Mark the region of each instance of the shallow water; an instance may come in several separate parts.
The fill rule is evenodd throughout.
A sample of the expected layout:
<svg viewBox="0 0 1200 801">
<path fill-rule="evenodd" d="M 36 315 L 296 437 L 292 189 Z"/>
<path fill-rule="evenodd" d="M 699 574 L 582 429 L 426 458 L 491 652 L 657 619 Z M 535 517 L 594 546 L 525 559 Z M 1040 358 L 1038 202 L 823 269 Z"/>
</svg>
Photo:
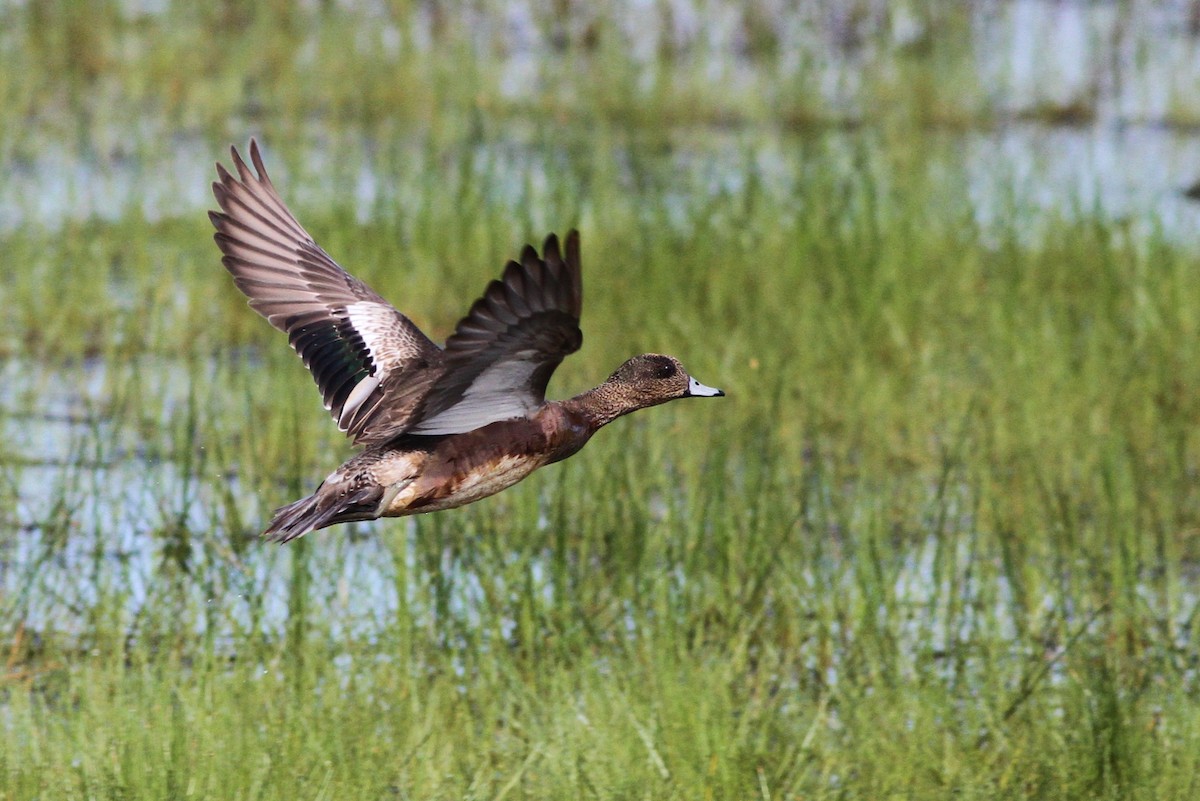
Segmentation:
<svg viewBox="0 0 1200 801">
<path fill-rule="evenodd" d="M 221 641 L 250 626 L 278 635 L 284 629 L 297 549 L 251 545 L 238 554 L 213 552 L 196 539 L 220 524 L 218 495 L 228 488 L 243 521 L 255 528 L 285 496 L 262 497 L 239 486 L 239 476 L 201 474 L 165 430 L 188 409 L 189 393 L 207 370 L 164 359 L 132 366 L 95 361 L 53 368 L 14 359 L 0 365 L 0 497 L 10 502 L 0 549 L 3 624 L 81 633 L 102 594 L 117 598 L 126 622 L 168 602 L 218 612 L 186 616 Z M 1182 194 L 1200 175 L 1200 137 L 1173 117 L 1200 111 L 1182 89 L 1200 80 L 1200 38 L 1188 31 L 1180 4 L 1130 13 L 1126 5 L 1022 0 L 979 11 L 975 68 L 996 94 L 998 114 L 961 125 L 911 128 L 931 179 L 965 184 L 982 231 L 1006 231 L 1020 218 L 1024 235 L 1039 240 L 1038 219 L 1085 218 L 1116 222 L 1136 236 L 1158 229 L 1175 242 L 1195 243 L 1200 207 Z M 878 50 L 918 44 L 925 34 L 920 21 L 897 11 L 882 23 L 889 35 L 861 37 L 834 9 L 782 20 L 780 75 L 764 77 L 755 61 L 742 57 L 734 4 L 674 2 L 667 21 L 654 3 L 630 0 L 621 16 L 633 60 L 649 65 L 664 38 L 683 50 L 698 43 L 725 58 L 697 59 L 684 66 L 748 91 L 819 59 L 816 83 L 825 103 L 861 125 L 832 125 L 799 132 L 776 127 L 687 127 L 671 132 L 672 149 L 663 155 L 630 157 L 636 145 L 616 144 L 604 156 L 631 176 L 650 158 L 666 160 L 666 168 L 695 178 L 689 186 L 736 192 L 753 177 L 770 191 L 792 194 L 814 140 L 849 173 L 891 133 L 870 124 L 861 94 L 864 70 L 877 69 Z M 37 225 L 54 231 L 67 222 L 95 218 L 195 219 L 204 236 L 214 161 L 227 159 L 206 137 L 172 130 L 169 121 L 149 114 L 85 143 L 47 141 L 4 164 L 0 192 L 0 233 Z M 418 522 L 402 521 L 362 528 L 366 536 L 347 536 L 348 527 L 323 535 L 339 542 L 305 556 L 313 580 L 332 610 L 332 627 L 367 639 L 387 627 L 403 606 L 427 622 L 435 610 L 421 608 L 418 587 L 434 579 L 417 561 Z M 370 221 L 380 208 L 404 208 L 413 177 L 394 175 L 383 143 L 361 133 L 350 179 L 333 177 L 337 157 L 320 143 L 330 123 L 317 119 L 306 132 L 306 145 L 288 147 L 309 170 L 286 193 L 302 206 L 350 192 L 358 219 Z M 502 37 L 510 47 L 498 60 L 502 90 L 510 101 L 533 100 L 548 54 L 539 53 L 537 24 L 527 6 L 516 1 L 476 20 L 481 41 Z M 490 172 L 491 190 L 503 195 L 543 186 L 559 153 L 515 123 L 510 140 L 463 143 Z M 941 544 L 932 539 L 915 548 L 893 581 L 897 602 L 925 609 L 938 601 L 934 562 Z M 448 613 L 471 624 L 487 602 L 479 576 L 447 549 L 437 572 L 454 577 Z M 967 605 L 959 624 L 964 638 L 980 616 L 1007 639 L 1016 631 L 1007 587 L 1002 586 L 990 608 Z M 931 642 L 927 616 L 897 633 L 906 652 L 952 649 L 954 632 L 939 631 Z M 133 372 L 153 403 L 137 406 L 150 424 L 116 413 L 112 403 Z M 1034 121 L 1040 108 L 1064 108 L 1083 101 L 1092 117 L 1063 126 Z M 422 133 L 389 145 L 403 151 L 416 176 L 431 168 Z M 550 599 L 556 591 L 548 556 L 524 555 L 539 593 Z M 200 580 L 170 584 L 187 596 L 165 598 L 161 575 L 184 565 Z M 695 197 L 675 189 L 673 223 L 686 227 Z M 889 164 L 874 164 L 881 190 L 908 179 Z M 404 604 L 397 593 L 398 563 L 413 578 Z M 428 20 L 415 31 L 419 46 L 434 48 Z M 855 590 L 853 566 L 841 569 L 847 593 Z M 951 557 L 966 569 L 965 538 Z M 284 165 L 272 167 L 280 184 L 289 183 Z M 399 34 L 383 24 L 378 33 L 387 42 Z M 213 282 L 225 281 L 213 251 Z M 503 637 L 517 624 L 509 618 L 500 626 Z M 1037 602 L 1050 615 L 1054 598 Z M 1178 607 L 1196 608 L 1190 595 Z M 161 13 L 151 4 L 137 13 Z"/>
<path fill-rule="evenodd" d="M 1200 120 L 1200 105 L 1193 90 L 1200 77 L 1200 31 L 1188 3 L 1144 4 L 1021 1 L 970 6 L 970 58 L 956 67 L 974 74 L 986 106 L 958 130 L 916 130 L 932 161 L 967 174 L 982 220 L 1000 220 L 1012 195 L 1036 211 L 1102 213 L 1118 218 L 1154 214 L 1174 237 L 1188 234 L 1193 219 L 1179 193 L 1200 179 L 1200 140 L 1188 120 Z M 713 81 L 750 94 L 818 73 L 811 89 L 850 126 L 791 135 L 749 124 L 767 178 L 796 172 L 788 157 L 805 137 L 841 140 L 849 153 L 872 145 L 875 98 L 864 90 L 865 80 L 900 68 L 904 50 L 937 33 L 907 7 L 884 3 L 814 5 L 802 11 L 771 10 L 779 60 L 768 64 L 749 56 L 738 3 L 673 0 L 668 14 L 656 3 L 627 0 L 611 8 L 632 62 L 646 65 L 647 79 L 665 41 L 680 56 L 660 68 L 685 74 L 709 71 Z M 227 154 L 206 138 L 180 130 L 152 110 L 89 125 L 88 140 L 46 139 L 10 150 L 0 183 L 0 233 L 31 224 L 56 228 L 65 220 L 114 219 L 133 213 L 151 220 L 198 215 L 211 206 L 212 163 Z M 552 65 L 571 66 L 557 50 L 544 48 L 543 20 L 524 2 L 514 0 L 473 6 L 457 23 L 492 53 L 506 102 L 537 103 L 544 86 L 538 75 Z M 684 147 L 715 166 L 717 180 L 738 183 L 747 141 L 734 122 L 727 131 L 680 130 Z M 397 178 L 372 160 L 380 145 L 365 131 L 356 143 L 364 158 L 352 184 L 361 219 L 369 218 L 379 197 L 396 191 Z M 319 196 L 330 190 L 329 132 L 354 135 L 343 123 L 314 119 L 300 127 L 304 140 L 322 142 L 299 154 L 313 170 L 302 189 Z M 536 152 L 511 160 L 507 148 L 523 149 L 521 119 L 505 122 L 514 139 L 482 154 L 492 170 L 509 171 L 515 188 L 537 179 L 551 154 Z M 432 6 L 415 9 L 407 45 L 430 53 L 438 48 Z M 370 33 L 400 48 L 400 32 L 386 14 L 366 3 L 347 5 L 377 22 Z M 424 132 L 396 130 L 399 139 L 411 138 L 411 163 L 421 162 Z M 165 13 L 157 4 L 124 3 L 130 19 Z M 1083 116 L 1061 115 L 1064 125 L 1041 124 L 1061 110 L 1079 106 Z M 574 24 L 585 29 L 588 15 L 578 14 Z M 246 122 L 240 146 L 256 127 Z"/>
<path fill-rule="evenodd" d="M 429 551 L 418 519 L 385 521 L 317 533 L 323 543 L 307 552 L 252 541 L 237 554 L 202 538 L 229 522 L 215 515 L 229 490 L 248 526 L 257 527 L 270 515 L 267 501 L 240 487 L 238 476 L 187 475 L 186 463 L 159 441 L 113 421 L 105 411 L 112 385 L 127 380 L 122 369 L 156 376 L 150 394 L 168 417 L 186 406 L 193 377 L 186 365 L 155 359 L 150 370 L 146 364 L 117 368 L 98 361 L 40 372 L 15 362 L 0 367 L 0 409 L 12 409 L 21 397 L 37 396 L 40 413 L 0 414 L 0 436 L 10 455 L 3 468 L 6 489 L 16 500 L 0 545 L 0 624 L 70 638 L 94 631 L 93 609 L 113 609 L 132 640 L 138 639 L 142 619 L 165 614 L 191 621 L 194 633 L 233 653 L 246 635 L 284 638 L 290 616 L 289 597 L 300 557 L 331 637 L 370 642 L 393 630 L 403 613 L 403 624 L 425 627 L 480 629 L 474 648 L 503 647 L 518 626 L 515 617 L 492 618 L 494 598 L 518 599 L 528 586 L 507 586 L 503 577 L 481 575 L 469 554 L 474 533 L 463 529 L 461 547 L 445 547 L 435 566 L 418 558 Z M 1023 658 L 1011 590 L 1004 576 L 990 575 L 983 585 L 950 586 L 951 577 L 970 575 L 973 561 L 969 488 L 960 485 L 945 514 L 953 536 L 933 535 L 910 548 L 890 578 L 891 609 L 877 609 L 880 622 L 899 621 L 891 633 L 910 670 L 955 670 L 953 655 L 982 632 L 1014 644 L 1013 659 Z M 816 597 L 828 576 L 838 576 L 835 590 L 847 599 L 858 596 L 866 563 L 842 555 L 803 578 Z M 549 608 L 558 593 L 551 553 L 511 552 L 504 562 L 523 564 L 523 573 Z M 1170 625 L 1179 649 L 1188 647 L 1190 617 L 1200 605 L 1200 596 L 1188 590 L 1171 601 L 1180 614 Z M 1074 627 L 1089 625 L 1049 593 L 1030 602 L 1037 620 L 1064 619 Z M 431 606 L 431 585 L 450 577 L 443 611 Z M 1167 608 L 1157 589 L 1148 584 L 1137 590 L 1150 608 Z M 825 664 L 822 678 L 833 685 L 839 679 L 839 663 Z M 641 637 L 635 617 L 626 615 L 626 635 Z M 1053 660 L 1065 644 L 1048 642 L 1044 659 Z M 672 582 L 683 592 L 690 578 L 677 569 Z M 406 596 L 401 604 L 398 572 L 402 566 Z M 960 608 L 956 616 L 946 614 L 951 597 Z M 865 527 L 873 511 L 863 508 L 860 521 Z M 192 578 L 178 582 L 182 562 Z M 37 454 L 20 462 L 12 454 Z M 933 656 L 935 667 L 917 667 Z M 181 541 L 190 555 L 180 557 Z M 1062 679 L 1051 670 L 1048 681 Z"/>
<path fill-rule="evenodd" d="M 171 440 L 168 428 L 188 412 L 191 392 L 220 369 L 149 357 L 124 366 L 98 360 L 51 368 L 15 359 L 0 366 L 0 438 L 4 443 L 4 494 L 13 500 L 8 537 L 0 541 L 0 587 L 5 587 L 3 622 L 37 631 L 83 633 L 92 625 L 89 609 L 115 599 L 134 638 L 138 620 L 164 605 L 187 608 L 198 635 L 233 644 L 248 629 L 278 637 L 285 632 L 297 550 L 253 543 L 237 554 L 214 551 L 199 539 L 227 521 L 214 516 L 231 495 L 245 524 L 256 528 L 269 517 L 270 507 L 292 499 L 276 492 L 268 499 L 238 486 L 238 475 L 208 475 Z M 1057 128 L 1023 122 L 996 130 L 928 131 L 928 173 L 935 180 L 966 183 L 982 231 L 1008 231 L 1016 217 L 1029 223 L 1021 232 L 1036 242 L 1039 218 L 1095 218 L 1118 222 L 1135 235 L 1158 229 L 1182 242 L 1191 242 L 1200 228 L 1200 207 L 1181 196 L 1182 177 L 1200 163 L 1200 139 L 1164 127 L 1103 125 Z M 98 215 L 194 216 L 203 221 L 214 155 L 197 142 L 183 141 L 168 169 L 121 162 L 100 170 L 59 150 L 0 188 L 0 221 L 9 228 L 32 224 L 54 228 L 65 220 Z M 387 630 L 403 607 L 423 625 L 433 625 L 436 611 L 420 604 L 435 576 L 417 564 L 419 524 L 411 520 L 364 527 L 322 533 L 338 545 L 313 549 L 306 562 L 314 589 L 324 598 L 332 631 L 368 640 Z M 777 132 L 759 137 L 748 159 L 745 139 L 734 132 L 688 131 L 665 159 L 714 191 L 739 191 L 752 167 L 768 190 L 791 195 L 804 173 L 802 137 Z M 905 653 L 947 652 L 985 619 L 990 630 L 1009 639 L 1016 631 L 1010 595 L 1003 587 L 985 607 L 967 604 L 954 632 L 929 629 L 929 615 L 914 615 L 896 636 Z M 928 611 L 939 603 L 934 558 L 940 544 L 933 538 L 913 551 L 893 581 L 896 603 Z M 446 613 L 474 628 L 488 602 L 478 574 L 447 550 L 437 572 L 454 578 Z M 485 155 L 494 187 L 522 186 L 554 156 L 515 142 Z M 367 159 L 353 183 L 359 218 L 368 220 L 383 198 L 402 207 L 405 184 L 393 185 Z M 871 152 L 879 131 L 822 131 L 823 152 L 854 170 L 858 153 Z M 114 410 L 114 401 L 134 377 L 143 397 L 136 414 L 151 416 L 150 425 Z M 524 554 L 540 594 L 551 599 L 556 591 L 548 557 Z M 397 595 L 397 559 L 403 560 L 410 582 L 404 605 Z M 877 164 L 875 178 L 883 188 L 906 179 Z M 689 225 L 688 205 L 696 200 L 678 192 L 678 226 Z M 341 187 L 299 186 L 310 202 Z M 1074 615 L 1047 596 L 1039 602 L 1045 614 Z M 833 569 L 854 593 L 854 566 Z M 498 625 L 502 637 L 511 634 L 517 622 L 508 617 Z M 184 564 L 196 581 L 169 580 Z M 225 280 L 213 255 L 213 282 Z M 825 679 L 837 680 L 837 665 L 831 665 Z M 1190 597 L 1177 608 L 1196 608 Z"/>
<path fill-rule="evenodd" d="M 1029 240 L 1038 240 L 1037 219 L 1105 219 L 1129 225 L 1133 234 L 1145 234 L 1152 225 L 1175 243 L 1194 242 L 1200 206 L 1183 193 L 1200 179 L 1200 136 L 1163 126 L 1124 126 L 1052 127 L 1034 123 L 1015 123 L 996 129 L 959 132 L 927 131 L 921 134 L 930 176 L 966 182 L 982 232 L 1008 231 L 1014 216 L 1026 221 Z M 117 219 L 132 213 L 151 221 L 176 217 L 201 219 L 212 206 L 213 162 L 226 156 L 197 141 L 180 143 L 168 162 L 148 166 L 126 162 L 106 164 L 102 169 L 89 160 L 71 157 L 66 150 L 47 153 L 0 184 L 0 232 L 34 225 L 54 230 L 68 220 Z M 746 136 L 697 130 L 679 137 L 675 160 L 683 170 L 703 176 L 712 190 L 736 191 L 746 183 L 748 163 L 768 191 L 787 192 L 804 172 L 798 156 L 815 137 L 780 133 L 753 137 L 749 153 Z M 315 184 L 295 186 L 288 193 L 300 207 L 352 191 L 358 219 L 365 223 L 393 200 L 403 208 L 404 179 L 371 162 L 370 146 L 364 146 L 365 160 L 350 187 L 320 182 L 318 166 Z M 485 145 L 479 157 L 489 170 L 489 183 L 500 191 L 545 184 L 545 171 L 557 155 L 506 143 L 492 150 Z M 879 133 L 869 129 L 822 132 L 816 136 L 825 154 L 844 153 L 850 171 L 852 154 L 868 152 L 878 144 Z M 697 198 L 679 195 L 677 220 Z M 610 153 L 614 164 L 629 164 L 623 147 Z M 315 150 L 304 159 L 317 166 L 325 159 Z M 883 182 L 904 181 L 904 175 L 878 175 Z M 414 141 L 411 162 L 424 158 Z"/>
</svg>

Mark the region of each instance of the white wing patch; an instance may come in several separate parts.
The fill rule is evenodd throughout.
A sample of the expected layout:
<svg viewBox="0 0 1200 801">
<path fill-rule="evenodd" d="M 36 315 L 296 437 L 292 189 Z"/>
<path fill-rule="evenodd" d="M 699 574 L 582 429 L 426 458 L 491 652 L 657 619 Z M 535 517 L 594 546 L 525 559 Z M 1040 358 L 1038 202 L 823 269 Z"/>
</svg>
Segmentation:
<svg viewBox="0 0 1200 801">
<path fill-rule="evenodd" d="M 531 361 L 510 359 L 493 365 L 481 373 L 469 387 L 459 402 L 437 414 L 420 422 L 410 430 L 412 434 L 435 435 L 461 433 L 477 429 L 494 422 L 526 416 L 537 408 L 538 402 L 530 395 L 529 388 L 532 375 L 539 364 Z"/>
<path fill-rule="evenodd" d="M 338 421 L 339 430 L 345 431 L 348 429 L 349 421 L 358 408 L 380 384 L 382 371 L 373 376 L 368 376 L 359 382 L 347 397 L 343 405 Z"/>
<path fill-rule="evenodd" d="M 396 332 L 398 312 L 390 306 L 370 301 L 362 301 L 346 306 L 346 313 L 350 322 L 361 337 L 377 369 L 376 377 L 381 378 L 383 374 L 402 360 L 396 348 L 390 346 L 396 338 Z"/>
</svg>

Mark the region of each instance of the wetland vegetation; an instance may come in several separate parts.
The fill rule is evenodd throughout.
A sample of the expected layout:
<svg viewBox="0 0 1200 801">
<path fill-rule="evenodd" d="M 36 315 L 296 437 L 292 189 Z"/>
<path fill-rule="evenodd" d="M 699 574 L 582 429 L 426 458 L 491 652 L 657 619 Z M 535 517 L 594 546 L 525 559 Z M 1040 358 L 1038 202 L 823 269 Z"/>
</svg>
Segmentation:
<svg viewBox="0 0 1200 801">
<path fill-rule="evenodd" d="M 1199 42 L 1187 4 L 817 2 L 796 13 L 775 2 L 453 3 L 72 3 L 0 4 L 0 293 L 8 325 L 0 349 L 0 798 L 524 798 L 825 799 L 1033 798 L 1194 799 L 1200 791 L 1200 491 L 1200 226 L 1200 210 L 1181 193 L 1200 173 Z M 332 528 L 279 549 L 256 539 L 272 507 L 305 494 L 350 452 L 285 340 L 251 311 L 220 265 L 207 216 L 214 161 L 257 135 L 278 187 L 324 249 L 438 338 L 525 242 L 580 227 L 585 277 L 584 347 L 555 373 L 551 396 L 573 395 L 634 352 L 674 352 L 697 377 L 729 393 L 722 403 L 675 403 L 614 423 L 578 455 L 489 500 L 438 515 Z"/>
</svg>

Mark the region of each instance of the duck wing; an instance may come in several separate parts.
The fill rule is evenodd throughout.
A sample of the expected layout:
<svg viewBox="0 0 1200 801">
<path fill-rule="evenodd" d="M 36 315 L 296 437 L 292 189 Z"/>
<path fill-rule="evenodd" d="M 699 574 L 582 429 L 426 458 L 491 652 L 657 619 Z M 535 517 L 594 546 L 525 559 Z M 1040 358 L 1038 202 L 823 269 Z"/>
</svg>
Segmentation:
<svg viewBox="0 0 1200 801">
<path fill-rule="evenodd" d="M 410 434 L 439 435 L 471 431 L 493 422 L 529 414 L 544 402 L 547 382 L 564 357 L 578 350 L 583 342 L 579 324 L 582 302 L 579 232 L 572 230 L 565 240 L 565 257 L 554 234 L 546 238 L 541 258 L 532 246 L 526 245 L 519 261 L 509 261 L 501 278 L 491 282 L 445 344 L 443 373 L 437 378 L 409 430 Z"/>
<path fill-rule="evenodd" d="M 235 148 L 231 149 L 237 177 L 217 163 L 218 180 L 212 187 L 221 211 L 208 214 L 217 231 L 214 239 L 224 255 L 222 261 L 254 308 L 276 328 L 288 334 L 290 343 L 309 368 L 336 423 L 357 443 L 384 441 L 404 431 L 441 370 L 443 353 L 415 324 L 358 279 L 348 273 L 324 252 L 293 216 L 269 180 L 256 141 L 250 141 L 251 171 Z"/>
</svg>

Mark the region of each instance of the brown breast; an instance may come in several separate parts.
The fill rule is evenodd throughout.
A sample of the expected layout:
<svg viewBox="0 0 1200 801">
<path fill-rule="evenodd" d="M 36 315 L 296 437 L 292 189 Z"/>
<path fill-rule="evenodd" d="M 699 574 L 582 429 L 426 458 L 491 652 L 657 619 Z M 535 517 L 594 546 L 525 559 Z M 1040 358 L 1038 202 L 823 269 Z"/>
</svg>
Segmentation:
<svg viewBox="0 0 1200 801">
<path fill-rule="evenodd" d="M 494 494 L 515 484 L 541 466 L 566 458 L 579 450 L 593 433 L 584 422 L 567 413 L 556 403 L 547 403 L 532 417 L 496 422 L 470 432 L 445 437 L 432 450 L 420 476 L 396 496 L 387 511 L 386 515 L 400 515 L 454 508 Z"/>
</svg>

